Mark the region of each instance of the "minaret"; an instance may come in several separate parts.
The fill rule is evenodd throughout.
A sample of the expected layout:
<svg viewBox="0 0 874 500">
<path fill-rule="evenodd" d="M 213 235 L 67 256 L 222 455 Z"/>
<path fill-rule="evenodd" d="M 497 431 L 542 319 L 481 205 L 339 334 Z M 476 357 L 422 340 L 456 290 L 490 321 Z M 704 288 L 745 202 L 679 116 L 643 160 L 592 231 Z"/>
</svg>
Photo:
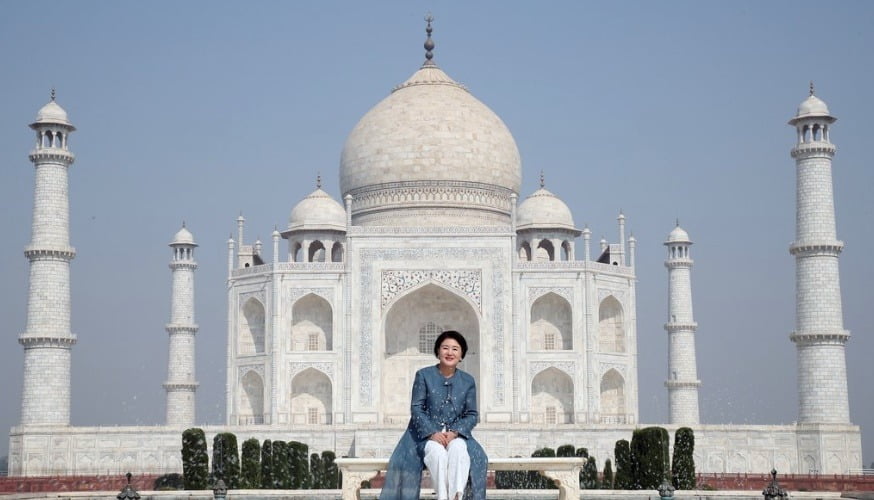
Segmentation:
<svg viewBox="0 0 874 500">
<path fill-rule="evenodd" d="M 831 165 L 836 148 L 830 141 L 830 127 L 836 120 L 829 112 L 825 102 L 815 97 L 812 82 L 809 97 L 799 105 L 796 115 L 787 123 L 797 128 L 797 143 L 790 153 L 796 163 L 796 239 L 789 248 L 796 261 L 796 326 L 790 338 L 796 344 L 798 361 L 799 423 L 850 423 L 845 356 L 845 345 L 850 335 L 843 327 L 838 258 L 844 243 L 837 240 L 834 212 Z"/>
<path fill-rule="evenodd" d="M 169 338 L 168 377 L 164 387 L 167 393 L 166 425 L 190 426 L 194 424 L 195 416 L 195 392 L 198 384 L 195 380 L 195 337 L 198 327 L 194 321 L 194 271 L 198 268 L 194 256 L 194 250 L 197 245 L 183 222 L 182 228 L 178 231 L 169 245 L 172 249 L 172 258 L 169 266 L 172 272 L 172 289 L 170 322 L 166 326 Z"/>
<path fill-rule="evenodd" d="M 68 120 L 67 114 L 55 101 L 55 93 L 52 89 L 51 101 L 39 110 L 36 121 L 29 126 L 36 132 L 36 144 L 29 157 L 35 168 L 35 183 L 31 242 L 25 249 L 25 255 L 30 263 L 29 289 L 26 330 L 19 337 L 19 342 L 24 348 L 24 369 L 21 417 L 21 425 L 70 425 L 71 349 L 77 338 L 71 333 L 70 262 L 75 256 L 75 249 L 70 246 L 69 229 L 68 169 L 74 161 L 74 155 L 68 150 L 68 135 L 76 129 Z"/>
<path fill-rule="evenodd" d="M 691 270 L 693 263 L 689 251 L 692 242 L 687 232 L 677 224 L 664 244 L 668 249 L 668 257 L 664 264 L 668 270 L 669 286 L 668 322 L 664 326 L 669 338 L 669 377 L 665 384 L 668 389 L 669 399 L 669 424 L 691 425 L 699 423 L 698 388 L 701 384 L 697 376 L 695 338 L 697 326 L 693 317 L 691 285 Z"/>
</svg>

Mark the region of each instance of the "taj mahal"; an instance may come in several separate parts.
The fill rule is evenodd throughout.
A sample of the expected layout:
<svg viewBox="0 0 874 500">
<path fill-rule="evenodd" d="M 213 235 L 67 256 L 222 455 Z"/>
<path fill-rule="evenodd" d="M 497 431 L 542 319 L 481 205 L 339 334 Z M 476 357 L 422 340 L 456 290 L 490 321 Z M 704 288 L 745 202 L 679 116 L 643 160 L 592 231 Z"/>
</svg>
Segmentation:
<svg viewBox="0 0 874 500">
<path fill-rule="evenodd" d="M 618 209 L 613 238 L 594 241 L 588 227 L 579 227 L 567 205 L 542 183 L 534 193 L 521 193 L 522 165 L 515 139 L 500 117 L 435 64 L 429 22 L 425 62 L 355 124 L 340 153 L 340 200 L 320 187 L 292 207 L 286 227 L 275 229 L 267 242 L 249 240 L 243 215 L 236 222 L 236 234 L 227 241 L 227 337 L 225 426 L 203 426 L 208 436 L 230 430 L 242 441 L 250 437 L 303 441 L 313 450 L 334 450 L 338 456 L 388 457 L 409 417 L 409 389 L 416 369 L 434 363 L 432 347 L 437 334 L 450 328 L 464 333 L 471 348 L 460 366 L 477 381 L 480 424 L 475 433 L 491 457 L 508 457 L 566 443 L 584 444 L 599 461 L 612 457 L 614 444 L 640 426 L 638 399 L 635 239 L 626 229 L 626 218 Z M 789 473 L 842 473 L 862 465 L 860 428 L 850 422 L 845 355 L 849 334 L 843 327 L 838 262 L 843 245 L 835 231 L 831 163 L 836 150 L 830 133 L 836 118 L 812 89 L 788 122 L 798 138 L 790 153 L 797 167 L 796 235 L 789 251 L 796 264 L 796 325 L 786 349 L 797 350 L 798 418 L 790 425 L 713 425 L 700 420 L 692 283 L 692 237 L 666 220 L 665 261 L 669 308 L 664 325 L 669 343 L 665 387 L 669 405 L 668 431 L 691 426 L 696 436 L 695 461 L 699 472 L 764 472 L 774 468 Z M 26 326 L 18 339 L 25 357 L 20 423 L 10 431 L 9 474 L 21 476 L 140 472 L 181 472 L 180 432 L 199 423 L 194 410 L 198 384 L 194 360 L 198 328 L 194 308 L 198 245 L 190 227 L 181 227 L 170 242 L 171 309 L 166 328 L 169 340 L 165 425 L 102 428 L 70 426 L 70 362 L 77 341 L 70 329 L 70 266 L 77 252 L 70 244 L 68 174 L 75 157 L 67 139 L 76 127 L 53 95 L 31 125 L 36 139 L 29 156 L 36 173 L 31 243 L 24 249 L 30 268 Z"/>
</svg>

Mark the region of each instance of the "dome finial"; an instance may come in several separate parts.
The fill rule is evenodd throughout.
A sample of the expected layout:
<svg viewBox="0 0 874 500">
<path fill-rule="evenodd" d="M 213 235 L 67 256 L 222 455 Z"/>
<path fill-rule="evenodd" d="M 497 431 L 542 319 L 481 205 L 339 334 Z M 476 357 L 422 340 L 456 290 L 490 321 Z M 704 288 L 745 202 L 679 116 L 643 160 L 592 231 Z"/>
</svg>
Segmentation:
<svg viewBox="0 0 874 500">
<path fill-rule="evenodd" d="M 320 172 L 318 172 L 316 181 L 317 189 L 321 189 L 321 177 Z"/>
<path fill-rule="evenodd" d="M 679 219 L 677 216 L 676 221 L 676 227 L 679 227 L 680 226 Z"/>
<path fill-rule="evenodd" d="M 540 188 L 545 188 L 545 175 L 543 169 L 541 169 L 540 174 Z"/>
<path fill-rule="evenodd" d="M 54 86 L 53 86 L 50 94 L 51 100 L 53 103 L 56 99 L 56 90 Z"/>
<path fill-rule="evenodd" d="M 435 48 L 435 44 L 432 39 L 431 36 L 433 30 L 431 24 L 434 19 L 433 15 L 429 11 L 424 18 L 427 24 L 426 29 L 427 38 L 424 44 L 424 48 L 426 49 L 426 60 L 425 65 L 433 65 L 432 59 L 433 57 L 433 49 Z"/>
<path fill-rule="evenodd" d="M 811 80 L 809 84 L 809 94 L 810 96 L 814 96 L 815 94 L 814 82 Z"/>
</svg>

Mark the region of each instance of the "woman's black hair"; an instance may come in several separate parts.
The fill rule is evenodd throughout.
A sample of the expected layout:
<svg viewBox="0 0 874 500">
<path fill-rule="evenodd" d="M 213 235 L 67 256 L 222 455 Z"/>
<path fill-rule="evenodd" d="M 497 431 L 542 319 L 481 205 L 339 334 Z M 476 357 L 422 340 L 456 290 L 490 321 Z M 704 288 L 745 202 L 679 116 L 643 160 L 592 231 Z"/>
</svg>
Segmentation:
<svg viewBox="0 0 874 500">
<path fill-rule="evenodd" d="M 434 345 L 434 353 L 435 357 L 439 357 L 439 349 L 444 340 L 451 339 L 457 341 L 461 348 L 462 354 L 461 358 L 464 359 L 467 352 L 468 348 L 465 338 L 459 332 L 452 330 L 448 330 L 441 333 L 437 338 Z"/>
</svg>

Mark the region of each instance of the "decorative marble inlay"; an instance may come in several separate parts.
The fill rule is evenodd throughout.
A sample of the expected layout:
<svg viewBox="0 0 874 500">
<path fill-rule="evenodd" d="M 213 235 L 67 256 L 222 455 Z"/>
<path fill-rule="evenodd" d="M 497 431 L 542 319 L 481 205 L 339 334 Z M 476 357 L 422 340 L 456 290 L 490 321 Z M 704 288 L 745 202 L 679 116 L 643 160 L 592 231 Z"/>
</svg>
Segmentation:
<svg viewBox="0 0 874 500">
<path fill-rule="evenodd" d="M 476 248 L 449 247 L 445 248 L 362 248 L 356 252 L 360 261 L 360 310 L 362 315 L 358 335 L 360 350 L 358 354 L 359 362 L 358 378 L 359 382 L 359 397 L 361 405 L 368 406 L 373 405 L 373 350 L 374 336 L 371 312 L 379 306 L 373 302 L 381 299 L 374 289 L 374 264 L 378 262 L 403 260 L 432 262 L 448 259 L 469 261 L 474 260 L 485 261 L 491 264 L 492 273 L 491 277 L 492 289 L 489 296 L 493 298 L 492 316 L 493 320 L 492 345 L 496 346 L 492 363 L 494 377 L 492 381 L 495 404 L 502 405 L 505 399 L 504 379 L 496 375 L 505 371 L 504 349 L 505 338 L 504 325 L 504 297 L 510 295 L 504 293 L 504 274 L 501 266 L 510 260 L 500 248 Z"/>
<path fill-rule="evenodd" d="M 528 381 L 532 380 L 539 373 L 548 368 L 555 368 L 563 372 L 573 380 L 575 371 L 575 363 L 570 361 L 557 361 L 553 362 L 549 361 L 534 361 L 529 364 L 528 375 Z"/>
<path fill-rule="evenodd" d="M 611 295 L 615 297 L 624 307 L 625 297 L 625 292 L 622 290 L 615 290 L 602 288 L 598 288 L 598 294 L 599 302 L 603 301 L 606 298 Z"/>
<path fill-rule="evenodd" d="M 238 367 L 238 380 L 241 382 L 246 373 L 252 371 L 256 373 L 261 377 L 262 381 L 265 379 L 265 370 L 263 364 L 259 364 L 255 365 L 243 365 Z"/>
<path fill-rule="evenodd" d="M 482 274 L 480 270 L 475 270 L 383 270 L 381 278 L 381 304 L 383 309 L 397 297 L 407 290 L 421 284 L 433 281 L 443 284 L 464 294 L 476 305 L 481 312 L 481 288 Z"/>
<path fill-rule="evenodd" d="M 573 289 L 570 287 L 533 287 L 528 289 L 528 296 L 529 308 L 539 298 L 549 293 L 554 293 L 566 299 L 569 303 L 573 304 Z"/>
<path fill-rule="evenodd" d="M 622 379 L 627 379 L 626 372 L 627 367 L 623 364 L 613 363 L 600 363 L 599 367 L 600 371 L 599 379 L 603 377 L 609 370 L 614 369 L 624 378 Z"/>
<path fill-rule="evenodd" d="M 266 308 L 267 304 L 265 290 L 259 290 L 257 291 L 240 293 L 239 298 L 240 307 L 241 309 L 250 298 L 254 298 L 259 301 L 262 306 Z"/>
<path fill-rule="evenodd" d="M 292 304 L 301 298 L 309 294 L 314 294 L 323 298 L 333 307 L 333 288 L 293 288 L 288 292 L 289 300 Z"/>
<path fill-rule="evenodd" d="M 299 373 L 310 368 L 314 369 L 326 375 L 333 383 L 334 377 L 334 368 L 333 363 L 325 362 L 291 362 L 289 365 L 289 376 L 291 380 Z"/>
</svg>

